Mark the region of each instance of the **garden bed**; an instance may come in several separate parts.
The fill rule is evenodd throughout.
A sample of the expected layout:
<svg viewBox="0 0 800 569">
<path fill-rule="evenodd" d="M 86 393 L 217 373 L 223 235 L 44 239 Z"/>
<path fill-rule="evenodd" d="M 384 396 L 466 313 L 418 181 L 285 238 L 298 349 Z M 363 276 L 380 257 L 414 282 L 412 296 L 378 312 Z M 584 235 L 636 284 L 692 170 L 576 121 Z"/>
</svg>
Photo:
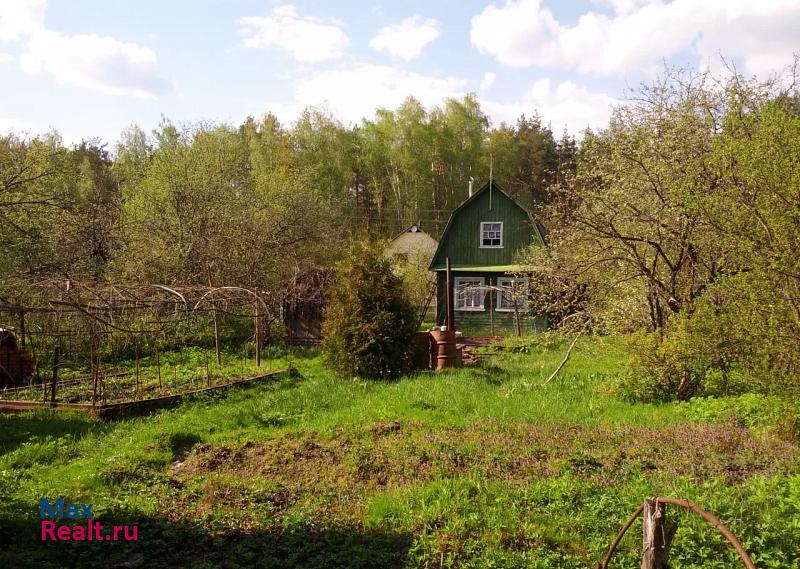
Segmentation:
<svg viewBox="0 0 800 569">
<path fill-rule="evenodd" d="M 237 386 L 242 386 L 265 379 L 285 374 L 288 370 L 280 370 L 241 379 L 218 385 L 188 391 L 181 393 L 106 404 L 74 403 L 58 401 L 6 400 L 0 400 L 0 412 L 15 412 L 36 409 L 49 409 L 78 411 L 90 413 L 100 418 L 106 418 L 130 412 L 138 412 L 147 411 L 171 405 L 184 399 L 198 394 L 215 392 Z"/>
</svg>

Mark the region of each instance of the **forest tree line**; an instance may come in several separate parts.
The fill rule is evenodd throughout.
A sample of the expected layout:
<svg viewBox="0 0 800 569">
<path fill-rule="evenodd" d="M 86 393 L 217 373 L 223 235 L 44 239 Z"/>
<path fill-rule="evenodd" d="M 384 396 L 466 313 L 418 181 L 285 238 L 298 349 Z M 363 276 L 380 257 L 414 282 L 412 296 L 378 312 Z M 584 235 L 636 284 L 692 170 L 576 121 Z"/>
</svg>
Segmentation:
<svg viewBox="0 0 800 569">
<path fill-rule="evenodd" d="M 374 118 L 349 128 L 321 109 L 309 107 L 291 127 L 283 126 L 269 113 L 260 119 L 249 118 L 239 126 L 202 123 L 178 126 L 165 119 L 156 131 L 149 134 L 134 126 L 125 131 L 113 149 L 94 139 L 67 148 L 55 133 L 31 138 L 16 134 L 0 137 L 0 256 L 4 275 L 35 276 L 46 275 L 116 281 L 231 284 L 271 288 L 298 270 L 330 262 L 354 239 L 389 236 L 416 221 L 434 235 L 442 230 L 452 210 L 466 198 L 469 177 L 479 184 L 488 179 L 490 169 L 512 194 L 531 206 L 543 201 L 546 188 L 575 168 L 578 144 L 566 133 L 558 137 L 536 115 L 492 129 L 473 94 L 428 111 L 412 97 L 395 110 L 378 110 Z"/>
</svg>

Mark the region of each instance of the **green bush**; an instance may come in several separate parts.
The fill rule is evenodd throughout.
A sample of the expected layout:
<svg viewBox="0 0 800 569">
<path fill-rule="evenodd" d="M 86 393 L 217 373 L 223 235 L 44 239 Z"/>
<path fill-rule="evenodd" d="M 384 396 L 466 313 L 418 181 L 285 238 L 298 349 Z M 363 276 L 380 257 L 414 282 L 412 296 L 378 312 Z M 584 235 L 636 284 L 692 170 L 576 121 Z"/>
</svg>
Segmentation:
<svg viewBox="0 0 800 569">
<path fill-rule="evenodd" d="M 754 390 L 756 386 L 750 374 L 740 366 L 737 357 L 741 347 L 727 331 L 731 325 L 726 316 L 717 312 L 709 305 L 701 304 L 691 316 L 680 314 L 673 317 L 664 331 L 663 337 L 656 333 L 631 335 L 629 345 L 632 355 L 632 362 L 621 381 L 622 393 L 630 399 L 641 401 L 657 401 L 686 400 L 698 396 L 713 396 L 732 395 Z"/>
<path fill-rule="evenodd" d="M 402 279 L 394 274 L 390 263 L 372 248 L 362 245 L 355 248 L 337 268 L 337 282 L 328 290 L 328 301 L 324 315 L 322 352 L 326 364 L 340 376 L 376 379 L 394 379 L 409 368 L 412 339 L 417 327 L 415 309 L 404 293 Z"/>
</svg>

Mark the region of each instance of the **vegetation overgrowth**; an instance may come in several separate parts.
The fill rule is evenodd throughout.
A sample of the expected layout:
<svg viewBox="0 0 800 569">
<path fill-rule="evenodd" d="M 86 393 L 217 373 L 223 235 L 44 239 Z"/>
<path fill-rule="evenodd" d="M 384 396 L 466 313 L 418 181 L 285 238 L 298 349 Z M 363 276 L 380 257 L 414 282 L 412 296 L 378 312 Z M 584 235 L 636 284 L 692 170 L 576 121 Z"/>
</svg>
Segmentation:
<svg viewBox="0 0 800 569">
<path fill-rule="evenodd" d="M 549 232 L 550 247 L 529 252 L 528 261 L 537 311 L 551 314 L 557 323 L 573 316 L 572 325 L 588 321 L 598 330 L 641 333 L 630 349 L 637 356 L 624 386 L 629 396 L 643 400 L 685 400 L 698 396 L 727 393 L 792 391 L 800 387 L 800 222 L 800 165 L 795 158 L 800 152 L 800 110 L 795 67 L 790 73 L 761 82 L 733 73 L 722 77 L 671 69 L 651 84 L 641 87 L 629 103 L 616 109 L 607 130 L 585 136 L 576 169 L 551 188 L 551 199 L 540 210 Z"/>
<path fill-rule="evenodd" d="M 317 291 L 296 286 L 343 259 L 353 243 L 384 237 L 415 221 L 436 236 L 466 194 L 467 179 L 498 179 L 514 198 L 533 209 L 549 240 L 517 260 L 529 279 L 530 311 L 580 341 L 562 372 L 548 381 L 568 346 L 552 334 L 508 343 L 475 368 L 404 376 L 391 383 L 336 377 L 317 352 L 274 353 L 268 368 L 291 360 L 299 373 L 230 393 L 202 396 L 151 416 L 96 423 L 85 417 L 35 412 L 2 417 L 0 469 L 0 560 L 16 566 L 146 567 L 586 567 L 599 558 L 620 522 L 644 497 L 659 494 L 689 498 L 723 519 L 751 551 L 759 568 L 800 568 L 800 479 L 798 473 L 800 358 L 800 100 L 796 67 L 762 83 L 731 71 L 722 77 L 669 69 L 615 110 L 607 129 L 559 139 L 535 115 L 492 127 L 473 94 L 428 110 L 412 98 L 350 128 L 320 109 L 308 109 L 288 128 L 269 114 L 237 125 L 163 123 L 150 135 L 132 126 L 112 150 L 96 139 L 67 147 L 57 135 L 0 135 L 0 326 L 12 327 L 46 370 L 60 348 L 65 377 L 91 360 L 131 368 L 132 352 L 145 356 L 142 379 L 153 386 L 152 356 L 159 349 L 175 387 L 202 383 L 216 328 L 230 355 L 217 370 L 221 378 L 242 375 L 236 364 L 246 346 L 281 343 L 286 306 L 302 307 Z M 340 335 L 329 334 L 327 363 L 342 376 L 395 377 L 402 372 L 400 344 L 413 331 L 408 318 L 384 319 L 365 283 L 395 289 L 389 267 L 362 265 L 338 290 Z M 38 501 L 42 496 L 92 502 L 102 520 L 141 523 L 140 543 L 43 543 L 38 538 Z M 242 305 L 221 305 L 192 318 L 193 305 L 178 294 L 146 314 L 144 297 L 109 304 L 86 282 L 111 291 L 122 282 L 211 288 L 233 285 L 247 297 Z M 683 516 L 672 560 L 674 568 L 731 566 L 734 558 L 713 529 Z M 627 539 L 617 563 L 636 565 L 637 539 Z M 398 336 L 387 343 L 377 336 L 396 324 Z M 346 361 L 367 346 L 363 362 Z M 181 317 L 160 328 L 165 313 Z"/>
<path fill-rule="evenodd" d="M 284 352 L 279 348 L 271 347 L 262 349 L 263 365 L 257 365 L 253 349 L 221 350 L 218 364 L 213 348 L 195 346 L 139 357 L 137 378 L 137 363 L 135 359 L 120 359 L 99 368 L 98 376 L 102 376 L 102 381 L 98 381 L 97 402 L 113 403 L 178 394 L 252 377 L 281 369 L 288 369 L 289 362 L 275 355 Z M 93 378 L 89 368 L 73 364 L 59 371 L 60 382 L 56 394 L 56 400 L 71 403 L 91 403 L 93 399 Z M 44 376 L 44 384 L 35 382 L 21 388 L 0 390 L 0 399 L 37 401 L 48 400 L 52 396 L 50 378 Z"/>
<path fill-rule="evenodd" d="M 787 418 L 800 415 L 796 402 L 758 395 L 699 399 L 678 403 L 654 404 L 629 402 L 615 394 L 612 383 L 629 364 L 623 343 L 612 337 L 581 338 L 567 366 L 548 385 L 542 385 L 563 356 L 565 343 L 547 335 L 509 342 L 477 367 L 408 376 L 391 383 L 336 379 L 322 364 L 316 350 L 294 351 L 288 355 L 298 374 L 222 395 L 201 397 L 155 414 L 100 423 L 68 414 L 33 413 L 0 416 L 4 435 L 0 445 L 0 517 L 4 537 L 0 559 L 13 566 L 64 567 L 305 567 L 501 567 L 586 568 L 601 557 L 620 524 L 644 497 L 658 494 L 686 498 L 715 513 L 740 537 L 759 568 L 799 567 L 800 449 L 796 435 L 783 428 Z M 91 503 L 104 523 L 139 523 L 139 541 L 114 543 L 44 543 L 39 540 L 39 498 L 44 497 Z M 672 554 L 673 567 L 681 569 L 735 566 L 735 559 L 714 528 L 673 510 L 681 523 Z M 622 546 L 616 566 L 638 565 L 638 524 Z"/>
</svg>

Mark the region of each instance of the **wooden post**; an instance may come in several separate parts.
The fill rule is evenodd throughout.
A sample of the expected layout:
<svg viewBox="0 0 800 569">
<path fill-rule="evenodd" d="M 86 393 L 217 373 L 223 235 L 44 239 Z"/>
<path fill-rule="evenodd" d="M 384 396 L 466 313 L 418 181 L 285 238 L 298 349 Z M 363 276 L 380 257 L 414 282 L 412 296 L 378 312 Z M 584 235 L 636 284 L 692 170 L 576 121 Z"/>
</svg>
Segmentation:
<svg viewBox="0 0 800 569">
<path fill-rule="evenodd" d="M 140 382 L 140 355 L 139 342 L 138 337 L 135 342 L 135 377 L 137 398 L 141 394 Z"/>
<path fill-rule="evenodd" d="M 213 330 L 214 336 L 215 350 L 217 365 L 221 367 L 221 360 L 220 345 L 218 329 L 218 321 L 217 317 L 216 306 L 212 304 L 213 308 L 212 307 Z M 208 278 L 209 287 L 213 287 L 212 283 L 211 272 L 210 266 L 207 266 Z"/>
<path fill-rule="evenodd" d="M 260 324 L 260 309 L 258 299 L 256 299 L 255 304 L 255 346 L 256 352 L 255 356 L 257 368 L 261 366 L 261 347 Z"/>
<path fill-rule="evenodd" d="M 97 366 L 94 365 L 94 362 L 91 363 L 92 381 L 92 408 L 97 404 L 97 377 L 98 373 Z"/>
<path fill-rule="evenodd" d="M 215 344 L 215 350 L 217 365 L 221 367 L 221 360 L 220 343 L 218 327 L 218 322 L 217 318 L 216 309 L 214 309 L 212 313 L 213 319 L 214 340 Z"/>
<path fill-rule="evenodd" d="M 649 499 L 644 501 L 643 518 L 643 549 L 641 569 L 669 569 L 668 561 L 669 549 L 677 527 L 676 525 L 667 523 L 665 504 L 659 502 L 655 499 Z"/>
<path fill-rule="evenodd" d="M 453 287 L 454 285 L 452 275 L 450 258 L 448 256 L 446 260 L 446 322 L 447 330 L 451 332 L 455 330 L 454 314 L 454 294 Z"/>
<path fill-rule="evenodd" d="M 104 406 L 107 402 L 107 397 L 105 389 L 106 385 L 105 378 L 105 374 L 102 369 L 98 369 L 98 381 L 101 401 Z"/>
<path fill-rule="evenodd" d="M 495 319 L 494 314 L 495 310 L 494 295 L 494 291 L 492 287 L 488 289 L 487 293 L 489 301 L 489 306 L 490 326 L 491 336 L 495 336 Z M 491 278 L 490 280 L 490 287 L 491 287 Z"/>
<path fill-rule="evenodd" d="M 157 368 L 157 373 L 159 388 L 160 390 L 162 387 L 161 369 L 160 364 L 160 354 L 158 346 L 156 342 L 155 348 L 155 352 Z"/>
<path fill-rule="evenodd" d="M 211 387 L 212 382 L 211 380 L 210 363 L 210 359 L 207 351 L 205 351 L 205 357 L 207 380 L 207 387 Z"/>
<path fill-rule="evenodd" d="M 53 363 L 52 370 L 51 393 L 51 403 L 55 404 L 56 400 L 56 396 L 58 375 L 59 366 L 60 350 L 60 346 L 57 345 L 54 350 Z"/>
<path fill-rule="evenodd" d="M 26 331 L 25 314 L 24 310 L 19 312 L 20 324 L 20 344 L 22 349 L 26 349 Z"/>
<path fill-rule="evenodd" d="M 89 360 L 90 374 L 92 385 L 92 392 L 94 392 L 95 372 L 94 364 L 95 342 L 95 337 L 93 331 L 92 335 L 89 348 Z"/>
</svg>

